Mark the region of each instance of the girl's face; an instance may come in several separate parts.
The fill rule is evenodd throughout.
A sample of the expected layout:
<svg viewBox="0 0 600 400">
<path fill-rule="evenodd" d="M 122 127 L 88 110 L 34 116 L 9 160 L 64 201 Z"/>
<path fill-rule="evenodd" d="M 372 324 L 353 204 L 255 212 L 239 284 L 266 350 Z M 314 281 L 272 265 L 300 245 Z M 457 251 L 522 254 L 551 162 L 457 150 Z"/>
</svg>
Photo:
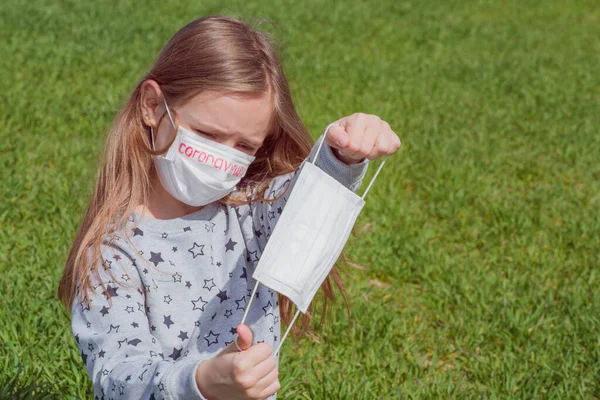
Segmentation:
<svg viewBox="0 0 600 400">
<path fill-rule="evenodd" d="M 183 127 L 203 137 L 231 147 L 250 155 L 255 155 L 267 135 L 273 111 L 272 99 L 270 93 L 241 93 L 235 94 L 212 91 L 203 91 L 175 109 L 177 113 L 177 119 L 173 114 L 174 107 L 167 98 L 167 103 L 175 120 Z M 175 134 L 175 130 L 168 117 L 160 90 L 154 81 L 146 81 L 147 87 L 142 92 L 142 106 L 145 123 L 154 128 L 155 149 L 160 149 L 169 144 Z M 159 127 L 156 124 L 164 114 Z"/>
</svg>

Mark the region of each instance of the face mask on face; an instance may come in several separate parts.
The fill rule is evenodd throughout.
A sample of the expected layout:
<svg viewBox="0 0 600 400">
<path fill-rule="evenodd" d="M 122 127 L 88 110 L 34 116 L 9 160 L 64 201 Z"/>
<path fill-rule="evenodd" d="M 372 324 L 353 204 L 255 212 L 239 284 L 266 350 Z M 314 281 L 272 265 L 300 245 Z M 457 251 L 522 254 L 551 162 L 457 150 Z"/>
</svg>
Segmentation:
<svg viewBox="0 0 600 400">
<path fill-rule="evenodd" d="M 204 138 L 184 128 L 179 126 L 175 139 L 165 155 L 154 156 L 154 160 L 160 181 L 167 192 L 180 201 L 191 206 L 202 206 L 222 198 L 231 192 L 244 176 L 248 167 L 255 158 L 247 154 L 225 145 Z M 174 128 L 177 129 L 169 110 L 165 98 L 163 97 L 168 116 Z M 155 150 L 154 133 L 152 129 L 152 145 Z"/>
<path fill-rule="evenodd" d="M 365 203 L 364 199 L 388 157 L 383 160 L 362 197 L 347 188 L 314 164 L 325 140 L 323 139 L 312 162 L 305 162 L 290 195 L 283 212 L 262 254 L 253 276 L 257 281 L 253 291 L 256 292 L 259 282 L 284 295 L 294 302 L 298 310 L 280 343 L 277 353 L 300 311 L 305 313 L 314 296 L 340 255 L 356 220 Z M 243 324 L 250 307 L 250 303 L 254 296 L 253 292 L 242 320 Z M 330 124 L 325 131 L 326 136 Z"/>
</svg>

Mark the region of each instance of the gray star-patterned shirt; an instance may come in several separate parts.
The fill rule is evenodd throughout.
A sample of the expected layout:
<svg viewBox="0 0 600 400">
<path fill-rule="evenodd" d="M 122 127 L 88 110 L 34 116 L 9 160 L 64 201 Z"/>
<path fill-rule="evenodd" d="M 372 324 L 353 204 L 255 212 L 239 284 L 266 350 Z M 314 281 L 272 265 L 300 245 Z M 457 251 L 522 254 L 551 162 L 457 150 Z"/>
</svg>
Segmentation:
<svg viewBox="0 0 600 400">
<path fill-rule="evenodd" d="M 105 286 L 93 277 L 94 289 L 90 303 L 76 295 L 72 305 L 72 330 L 87 372 L 93 384 L 96 399 L 204 399 L 195 382 L 194 372 L 198 363 L 211 357 L 235 339 L 235 328 L 240 322 L 255 283 L 252 274 L 289 196 L 286 190 L 293 187 L 300 168 L 295 172 L 275 178 L 269 186 L 268 197 L 286 194 L 274 202 L 260 202 L 239 206 L 224 206 L 215 201 L 195 213 L 177 219 L 161 220 L 131 215 L 127 226 L 105 238 L 102 253 L 108 264 L 95 266 Z M 275 347 L 281 338 L 277 293 L 260 284 L 246 321 L 254 335 L 254 342 L 265 342 Z M 367 169 L 368 160 L 349 166 L 337 159 L 328 146 L 324 145 L 316 162 L 319 167 L 351 190 L 357 190 Z M 308 156 L 311 160 L 324 136 L 321 136 Z"/>
</svg>

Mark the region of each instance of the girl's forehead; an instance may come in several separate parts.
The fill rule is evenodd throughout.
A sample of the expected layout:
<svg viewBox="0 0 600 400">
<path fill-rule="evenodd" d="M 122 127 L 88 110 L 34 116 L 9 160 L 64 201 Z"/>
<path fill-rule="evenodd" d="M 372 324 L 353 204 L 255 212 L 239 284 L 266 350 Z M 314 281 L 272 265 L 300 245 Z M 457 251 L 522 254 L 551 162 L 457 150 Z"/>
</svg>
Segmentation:
<svg viewBox="0 0 600 400">
<path fill-rule="evenodd" d="M 222 133 L 237 134 L 262 140 L 267 135 L 274 109 L 272 96 L 269 92 L 253 93 L 227 93 L 212 91 L 205 91 L 196 95 L 182 105 L 178 111 L 185 121 L 194 128 L 200 128 L 211 129 L 211 133 Z"/>
</svg>

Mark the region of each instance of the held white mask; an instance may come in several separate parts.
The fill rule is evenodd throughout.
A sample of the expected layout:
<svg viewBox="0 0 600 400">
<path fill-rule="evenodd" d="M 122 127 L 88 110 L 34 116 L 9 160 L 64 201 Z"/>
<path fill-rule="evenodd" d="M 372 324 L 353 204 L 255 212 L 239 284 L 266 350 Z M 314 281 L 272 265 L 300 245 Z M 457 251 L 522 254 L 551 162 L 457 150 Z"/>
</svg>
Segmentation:
<svg viewBox="0 0 600 400">
<path fill-rule="evenodd" d="M 312 161 L 304 163 L 283 211 L 262 254 L 253 276 L 257 281 L 253 292 L 261 283 L 279 292 L 294 302 L 298 310 L 280 343 L 279 348 L 301 310 L 305 314 L 314 296 L 340 255 L 356 220 L 365 203 L 364 198 L 379 173 L 387 158 L 383 160 L 362 197 L 347 188 L 314 164 L 322 147 L 331 124 L 326 128 L 323 139 Z M 250 307 L 249 302 L 241 323 L 243 324 Z M 254 292 L 250 298 L 250 303 L 254 297 Z"/>
<path fill-rule="evenodd" d="M 165 155 L 154 156 L 154 160 L 160 181 L 163 186 L 173 197 L 190 206 L 202 206 L 222 198 L 233 191 L 246 172 L 255 157 L 225 145 L 206 139 L 184 128 L 179 126 L 175 139 Z M 163 97 L 168 116 L 174 128 L 177 129 L 170 112 L 166 101 Z M 154 133 L 152 129 L 152 145 L 155 150 Z"/>
</svg>

